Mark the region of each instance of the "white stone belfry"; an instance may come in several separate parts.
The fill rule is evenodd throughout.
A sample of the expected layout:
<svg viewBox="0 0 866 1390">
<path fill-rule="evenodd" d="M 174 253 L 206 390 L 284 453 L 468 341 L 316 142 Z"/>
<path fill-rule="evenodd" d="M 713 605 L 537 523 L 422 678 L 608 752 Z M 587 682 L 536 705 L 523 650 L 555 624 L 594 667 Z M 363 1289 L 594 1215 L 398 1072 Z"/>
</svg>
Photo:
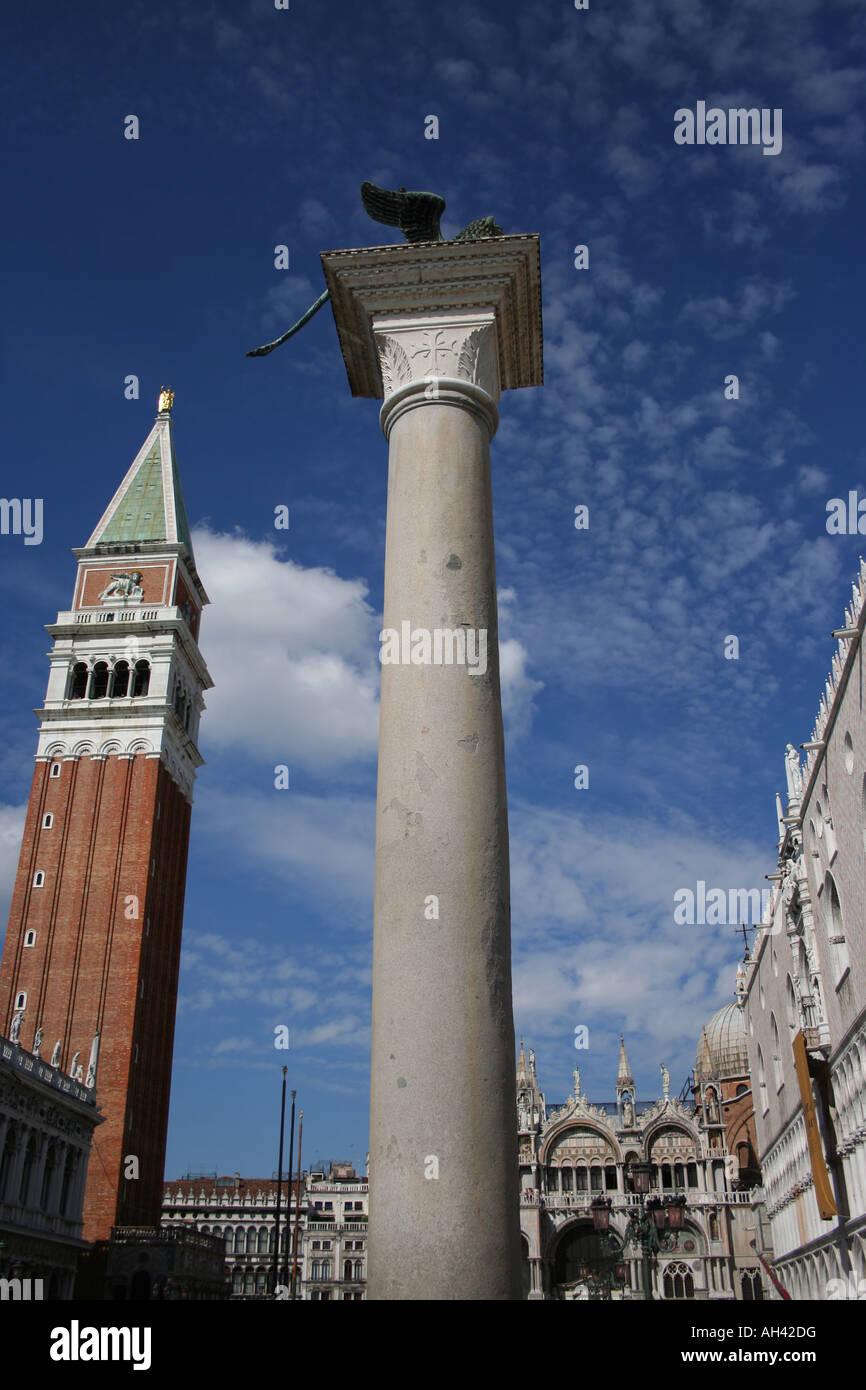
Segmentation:
<svg viewBox="0 0 866 1390">
<path fill-rule="evenodd" d="M 499 391 L 543 381 L 538 237 L 504 236 L 469 241 L 400 245 L 323 253 L 322 259 L 353 395 L 385 396 L 379 419 L 389 444 L 389 457 L 376 841 L 368 1297 L 379 1300 L 504 1300 L 521 1298 L 514 1044 L 511 992 L 508 826 L 501 708 L 489 442 L 497 427 Z M 385 633 L 401 634 L 400 655 L 385 664 Z"/>
</svg>

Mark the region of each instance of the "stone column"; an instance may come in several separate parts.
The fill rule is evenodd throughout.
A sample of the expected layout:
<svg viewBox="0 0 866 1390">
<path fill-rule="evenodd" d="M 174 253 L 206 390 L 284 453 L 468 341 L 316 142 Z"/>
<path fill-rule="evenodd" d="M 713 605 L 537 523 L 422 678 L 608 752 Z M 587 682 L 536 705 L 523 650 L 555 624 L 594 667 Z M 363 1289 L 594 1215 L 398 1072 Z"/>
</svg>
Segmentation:
<svg viewBox="0 0 866 1390">
<path fill-rule="evenodd" d="M 322 255 L 354 394 L 385 395 L 380 421 L 390 447 L 387 513 L 377 816 L 373 973 L 368 1298 L 383 1300 L 516 1300 L 522 1298 L 514 1045 L 511 994 L 508 840 L 489 453 L 501 387 L 541 383 L 541 347 L 537 239 L 505 236 L 473 242 L 399 246 Z"/>
</svg>

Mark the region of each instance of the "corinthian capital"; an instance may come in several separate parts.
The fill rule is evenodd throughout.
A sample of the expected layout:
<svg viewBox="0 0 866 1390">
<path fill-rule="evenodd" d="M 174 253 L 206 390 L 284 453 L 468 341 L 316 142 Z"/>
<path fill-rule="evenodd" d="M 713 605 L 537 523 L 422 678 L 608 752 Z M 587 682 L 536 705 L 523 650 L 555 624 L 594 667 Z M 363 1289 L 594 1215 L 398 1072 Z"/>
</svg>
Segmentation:
<svg viewBox="0 0 866 1390">
<path fill-rule="evenodd" d="M 491 310 L 430 316 L 417 315 L 374 319 L 373 330 L 380 363 L 385 399 L 412 382 L 429 383 L 431 399 L 435 399 L 435 383 L 440 379 L 468 381 L 481 388 L 495 401 L 500 395 L 497 333 L 494 314 Z"/>
</svg>

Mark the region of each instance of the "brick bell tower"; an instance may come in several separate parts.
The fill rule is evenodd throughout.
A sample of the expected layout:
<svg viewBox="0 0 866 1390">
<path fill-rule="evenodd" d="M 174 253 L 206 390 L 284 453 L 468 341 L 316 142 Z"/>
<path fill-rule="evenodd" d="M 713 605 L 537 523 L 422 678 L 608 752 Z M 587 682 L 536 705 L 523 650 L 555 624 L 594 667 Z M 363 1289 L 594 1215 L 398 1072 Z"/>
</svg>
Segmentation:
<svg viewBox="0 0 866 1390">
<path fill-rule="evenodd" d="M 76 550 L 78 569 L 72 605 L 47 630 L 54 640 L 47 692 L 40 719 L 36 762 L 0 975 L 0 1034 L 94 1088 L 106 1121 L 94 1136 L 88 1171 L 84 1211 L 84 1239 L 106 1239 L 113 1225 L 159 1225 L 191 807 L 195 774 L 202 761 L 196 745 L 204 691 L 213 685 L 196 642 L 206 595 L 196 569 L 175 457 L 171 415 L 173 392 L 162 390 L 155 424 L 84 548 Z"/>
</svg>

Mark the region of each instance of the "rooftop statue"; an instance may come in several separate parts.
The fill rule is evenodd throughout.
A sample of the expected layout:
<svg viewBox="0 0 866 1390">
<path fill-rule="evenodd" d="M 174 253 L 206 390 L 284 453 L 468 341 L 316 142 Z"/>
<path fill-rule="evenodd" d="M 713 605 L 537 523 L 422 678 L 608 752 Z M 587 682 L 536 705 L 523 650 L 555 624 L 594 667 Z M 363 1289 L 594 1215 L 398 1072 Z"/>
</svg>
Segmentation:
<svg viewBox="0 0 866 1390">
<path fill-rule="evenodd" d="M 442 242 L 440 220 L 446 206 L 445 200 L 439 195 L 427 191 L 387 190 L 365 180 L 361 187 L 361 197 L 366 211 L 374 221 L 399 228 L 409 243 Z M 252 357 L 267 355 L 297 333 L 318 311 L 330 297 L 327 289 L 287 332 L 272 342 L 249 351 L 246 355 Z M 473 220 L 455 237 L 454 241 L 469 241 L 503 234 L 503 230 L 490 216 Z"/>
</svg>

